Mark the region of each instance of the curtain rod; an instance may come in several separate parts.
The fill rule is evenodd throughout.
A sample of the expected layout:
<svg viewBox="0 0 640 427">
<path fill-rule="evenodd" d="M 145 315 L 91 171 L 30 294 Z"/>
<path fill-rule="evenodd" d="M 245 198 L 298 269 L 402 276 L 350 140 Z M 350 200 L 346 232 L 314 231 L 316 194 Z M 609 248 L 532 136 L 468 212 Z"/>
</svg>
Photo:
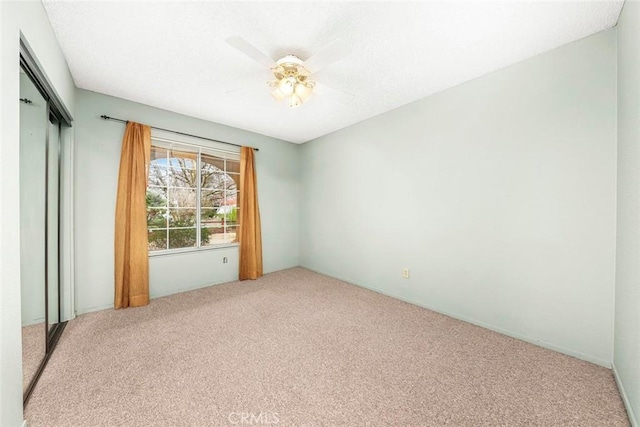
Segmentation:
<svg viewBox="0 0 640 427">
<path fill-rule="evenodd" d="M 224 141 L 214 139 L 200 136 L 186 133 L 152 126 L 149 126 L 153 129 L 169 132 L 185 136 L 193 137 L 205 140 L 221 143 L 238 147 L 242 147 L 241 145 Z M 105 115 L 101 115 L 100 117 L 105 120 L 117 121 L 125 124 L 129 121 L 126 120 L 115 118 Z M 259 151 L 259 149 L 254 147 L 249 147 L 255 151 Z"/>
</svg>

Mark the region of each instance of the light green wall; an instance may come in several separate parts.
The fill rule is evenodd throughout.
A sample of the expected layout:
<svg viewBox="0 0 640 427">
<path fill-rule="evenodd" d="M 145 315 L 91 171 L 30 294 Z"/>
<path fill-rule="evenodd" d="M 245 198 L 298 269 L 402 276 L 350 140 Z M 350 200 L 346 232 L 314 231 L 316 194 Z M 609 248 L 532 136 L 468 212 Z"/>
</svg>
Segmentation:
<svg viewBox="0 0 640 427">
<path fill-rule="evenodd" d="M 37 1 L 0 1 L 0 95 L 0 171 L 0 233 L 2 244 L 0 251 L 0 426 L 15 427 L 22 425 L 22 393 L 20 271 L 20 220 L 18 207 L 20 203 L 19 186 L 19 76 L 19 45 L 21 33 L 32 49 L 43 70 L 72 115 L 74 111 L 74 84 L 41 2 Z"/>
<path fill-rule="evenodd" d="M 614 367 L 619 385 L 625 399 L 630 417 L 637 427 L 640 415 L 640 3 L 627 1 L 624 6 L 617 28 L 618 40 L 618 191 L 617 206 L 617 260 L 616 269 Z"/>
<path fill-rule="evenodd" d="M 266 271 L 300 265 L 423 305 L 506 333 L 606 365 L 613 359 L 629 404 L 637 415 L 640 405 L 639 275 L 640 189 L 639 112 L 638 3 L 626 2 L 619 27 L 618 66 L 618 221 L 615 352 L 612 356 L 616 161 L 615 30 L 608 31 L 536 57 L 298 147 L 285 142 L 75 88 L 40 1 L 0 3 L 0 233 L 0 426 L 19 426 L 22 422 L 22 391 L 20 337 L 20 225 L 18 212 L 19 150 L 19 38 L 22 31 L 55 88 L 78 123 L 76 162 L 76 271 L 80 312 L 112 305 L 112 247 L 115 182 L 123 125 L 98 119 L 105 114 L 259 147 L 258 172 L 262 208 Z M 232 249 L 152 259 L 152 296 L 156 296 L 234 278 L 238 259 Z M 412 269 L 409 281 L 399 277 L 403 266 Z M 179 268 L 190 271 L 187 278 L 171 276 Z M 219 258 L 229 255 L 231 262 L 223 267 Z"/>
<path fill-rule="evenodd" d="M 178 114 L 117 98 L 77 89 L 76 99 L 77 113 L 75 130 L 76 274 L 76 297 L 78 313 L 113 307 L 113 243 L 115 202 L 121 143 L 124 130 L 124 124 L 100 119 L 102 114 L 211 138 L 259 148 L 256 159 L 263 238 L 264 270 L 270 272 L 299 265 L 298 250 L 299 173 L 298 158 L 300 146 L 265 136 Z M 150 293 L 152 298 L 212 284 L 237 280 L 238 264 L 238 252 L 237 247 L 150 258 Z M 223 265 L 222 258 L 227 256 L 229 263 Z"/>
<path fill-rule="evenodd" d="M 302 178 L 300 240 L 302 266 L 609 367 L 612 360 L 615 245 L 616 165 L 616 33 L 611 29 L 490 74 L 302 145 L 301 167 Z M 404 267 L 411 269 L 411 279 L 402 279 L 401 272 Z"/>
</svg>

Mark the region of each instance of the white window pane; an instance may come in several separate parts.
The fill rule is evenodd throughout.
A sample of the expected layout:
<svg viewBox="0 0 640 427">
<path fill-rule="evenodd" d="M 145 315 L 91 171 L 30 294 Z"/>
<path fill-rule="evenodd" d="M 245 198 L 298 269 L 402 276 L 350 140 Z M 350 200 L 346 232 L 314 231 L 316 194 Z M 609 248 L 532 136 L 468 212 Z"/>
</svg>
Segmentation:
<svg viewBox="0 0 640 427">
<path fill-rule="evenodd" d="M 236 242 L 237 235 L 235 227 L 226 227 L 226 233 L 225 231 L 225 227 L 202 227 L 202 246 L 211 246 L 221 244 L 225 244 L 232 243 Z"/>
<path fill-rule="evenodd" d="M 222 172 L 212 171 L 208 171 L 202 170 L 201 175 L 201 187 L 204 189 L 217 189 L 224 190 L 227 179 L 227 176 Z"/>
<path fill-rule="evenodd" d="M 169 182 L 169 178 L 170 170 L 166 166 L 155 163 L 151 163 L 149 170 L 148 185 L 153 186 L 166 186 Z"/>
<path fill-rule="evenodd" d="M 224 158 L 204 153 L 202 153 L 201 158 L 201 168 L 203 172 L 218 172 L 216 173 L 224 172 Z"/>
<path fill-rule="evenodd" d="M 192 189 L 174 188 L 168 188 L 168 201 L 169 207 L 193 208 L 194 210 L 197 206 L 197 202 L 196 191 Z"/>
<path fill-rule="evenodd" d="M 197 242 L 196 235 L 197 231 L 196 228 L 189 228 L 185 229 L 169 229 L 169 249 L 195 247 Z"/>
<path fill-rule="evenodd" d="M 201 193 L 201 206 L 208 208 L 218 207 L 224 204 L 225 194 L 224 190 L 203 189 Z"/>
<path fill-rule="evenodd" d="M 171 168 L 167 178 L 168 187 L 197 188 L 198 183 L 198 179 L 197 170 L 187 169 L 181 169 Z"/>
<path fill-rule="evenodd" d="M 149 245 L 149 251 L 166 250 L 167 248 L 167 232 L 166 228 L 161 230 L 155 230 L 149 231 L 148 237 Z"/>
<path fill-rule="evenodd" d="M 146 203 L 147 207 L 165 207 L 167 204 L 167 189 L 162 187 L 148 187 L 146 195 Z"/>
<path fill-rule="evenodd" d="M 234 173 L 239 174 L 240 172 L 240 162 L 239 160 L 231 159 L 227 159 L 226 168 L 226 172 L 229 173 Z"/>
<path fill-rule="evenodd" d="M 168 214 L 169 226 L 170 228 L 187 227 L 196 227 L 196 209 L 169 209 Z"/>
</svg>

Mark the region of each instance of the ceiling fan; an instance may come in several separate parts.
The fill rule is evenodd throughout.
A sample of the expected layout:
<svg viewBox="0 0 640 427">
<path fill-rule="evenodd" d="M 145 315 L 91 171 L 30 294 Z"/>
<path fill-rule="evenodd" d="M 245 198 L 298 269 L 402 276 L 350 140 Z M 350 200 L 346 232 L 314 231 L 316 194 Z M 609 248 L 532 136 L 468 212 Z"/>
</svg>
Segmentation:
<svg viewBox="0 0 640 427">
<path fill-rule="evenodd" d="M 345 104 L 351 102 L 354 95 L 335 89 L 310 79 L 311 74 L 319 71 L 329 65 L 336 62 L 349 54 L 350 50 L 346 43 L 338 40 L 324 48 L 304 61 L 292 54 L 287 55 L 275 61 L 267 56 L 254 46 L 241 37 L 231 37 L 225 40 L 229 45 L 272 71 L 274 79 L 266 83 L 271 89 L 272 96 L 278 101 L 288 99 L 290 109 L 301 105 L 309 99 L 315 89 L 319 89 Z"/>
</svg>

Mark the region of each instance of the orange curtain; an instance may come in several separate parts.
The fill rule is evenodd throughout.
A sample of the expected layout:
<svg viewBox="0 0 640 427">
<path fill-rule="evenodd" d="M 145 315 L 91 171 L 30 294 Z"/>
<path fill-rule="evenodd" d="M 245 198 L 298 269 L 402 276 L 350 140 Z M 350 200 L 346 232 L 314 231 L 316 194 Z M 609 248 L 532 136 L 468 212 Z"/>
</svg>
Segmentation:
<svg viewBox="0 0 640 427">
<path fill-rule="evenodd" d="M 149 304 L 149 281 L 148 236 L 146 217 L 146 191 L 150 158 L 151 135 L 149 126 L 128 121 L 122 144 L 117 195 L 116 206 L 115 237 L 115 294 L 114 305 L 116 309 L 130 307 L 143 306 Z"/>
<path fill-rule="evenodd" d="M 255 169 L 254 149 L 249 147 L 241 147 L 241 154 L 240 171 L 239 208 L 239 236 L 238 240 L 240 245 L 239 276 L 239 280 L 254 279 L 263 276 L 262 253 L 261 227 L 257 193 L 257 181 Z"/>
</svg>

